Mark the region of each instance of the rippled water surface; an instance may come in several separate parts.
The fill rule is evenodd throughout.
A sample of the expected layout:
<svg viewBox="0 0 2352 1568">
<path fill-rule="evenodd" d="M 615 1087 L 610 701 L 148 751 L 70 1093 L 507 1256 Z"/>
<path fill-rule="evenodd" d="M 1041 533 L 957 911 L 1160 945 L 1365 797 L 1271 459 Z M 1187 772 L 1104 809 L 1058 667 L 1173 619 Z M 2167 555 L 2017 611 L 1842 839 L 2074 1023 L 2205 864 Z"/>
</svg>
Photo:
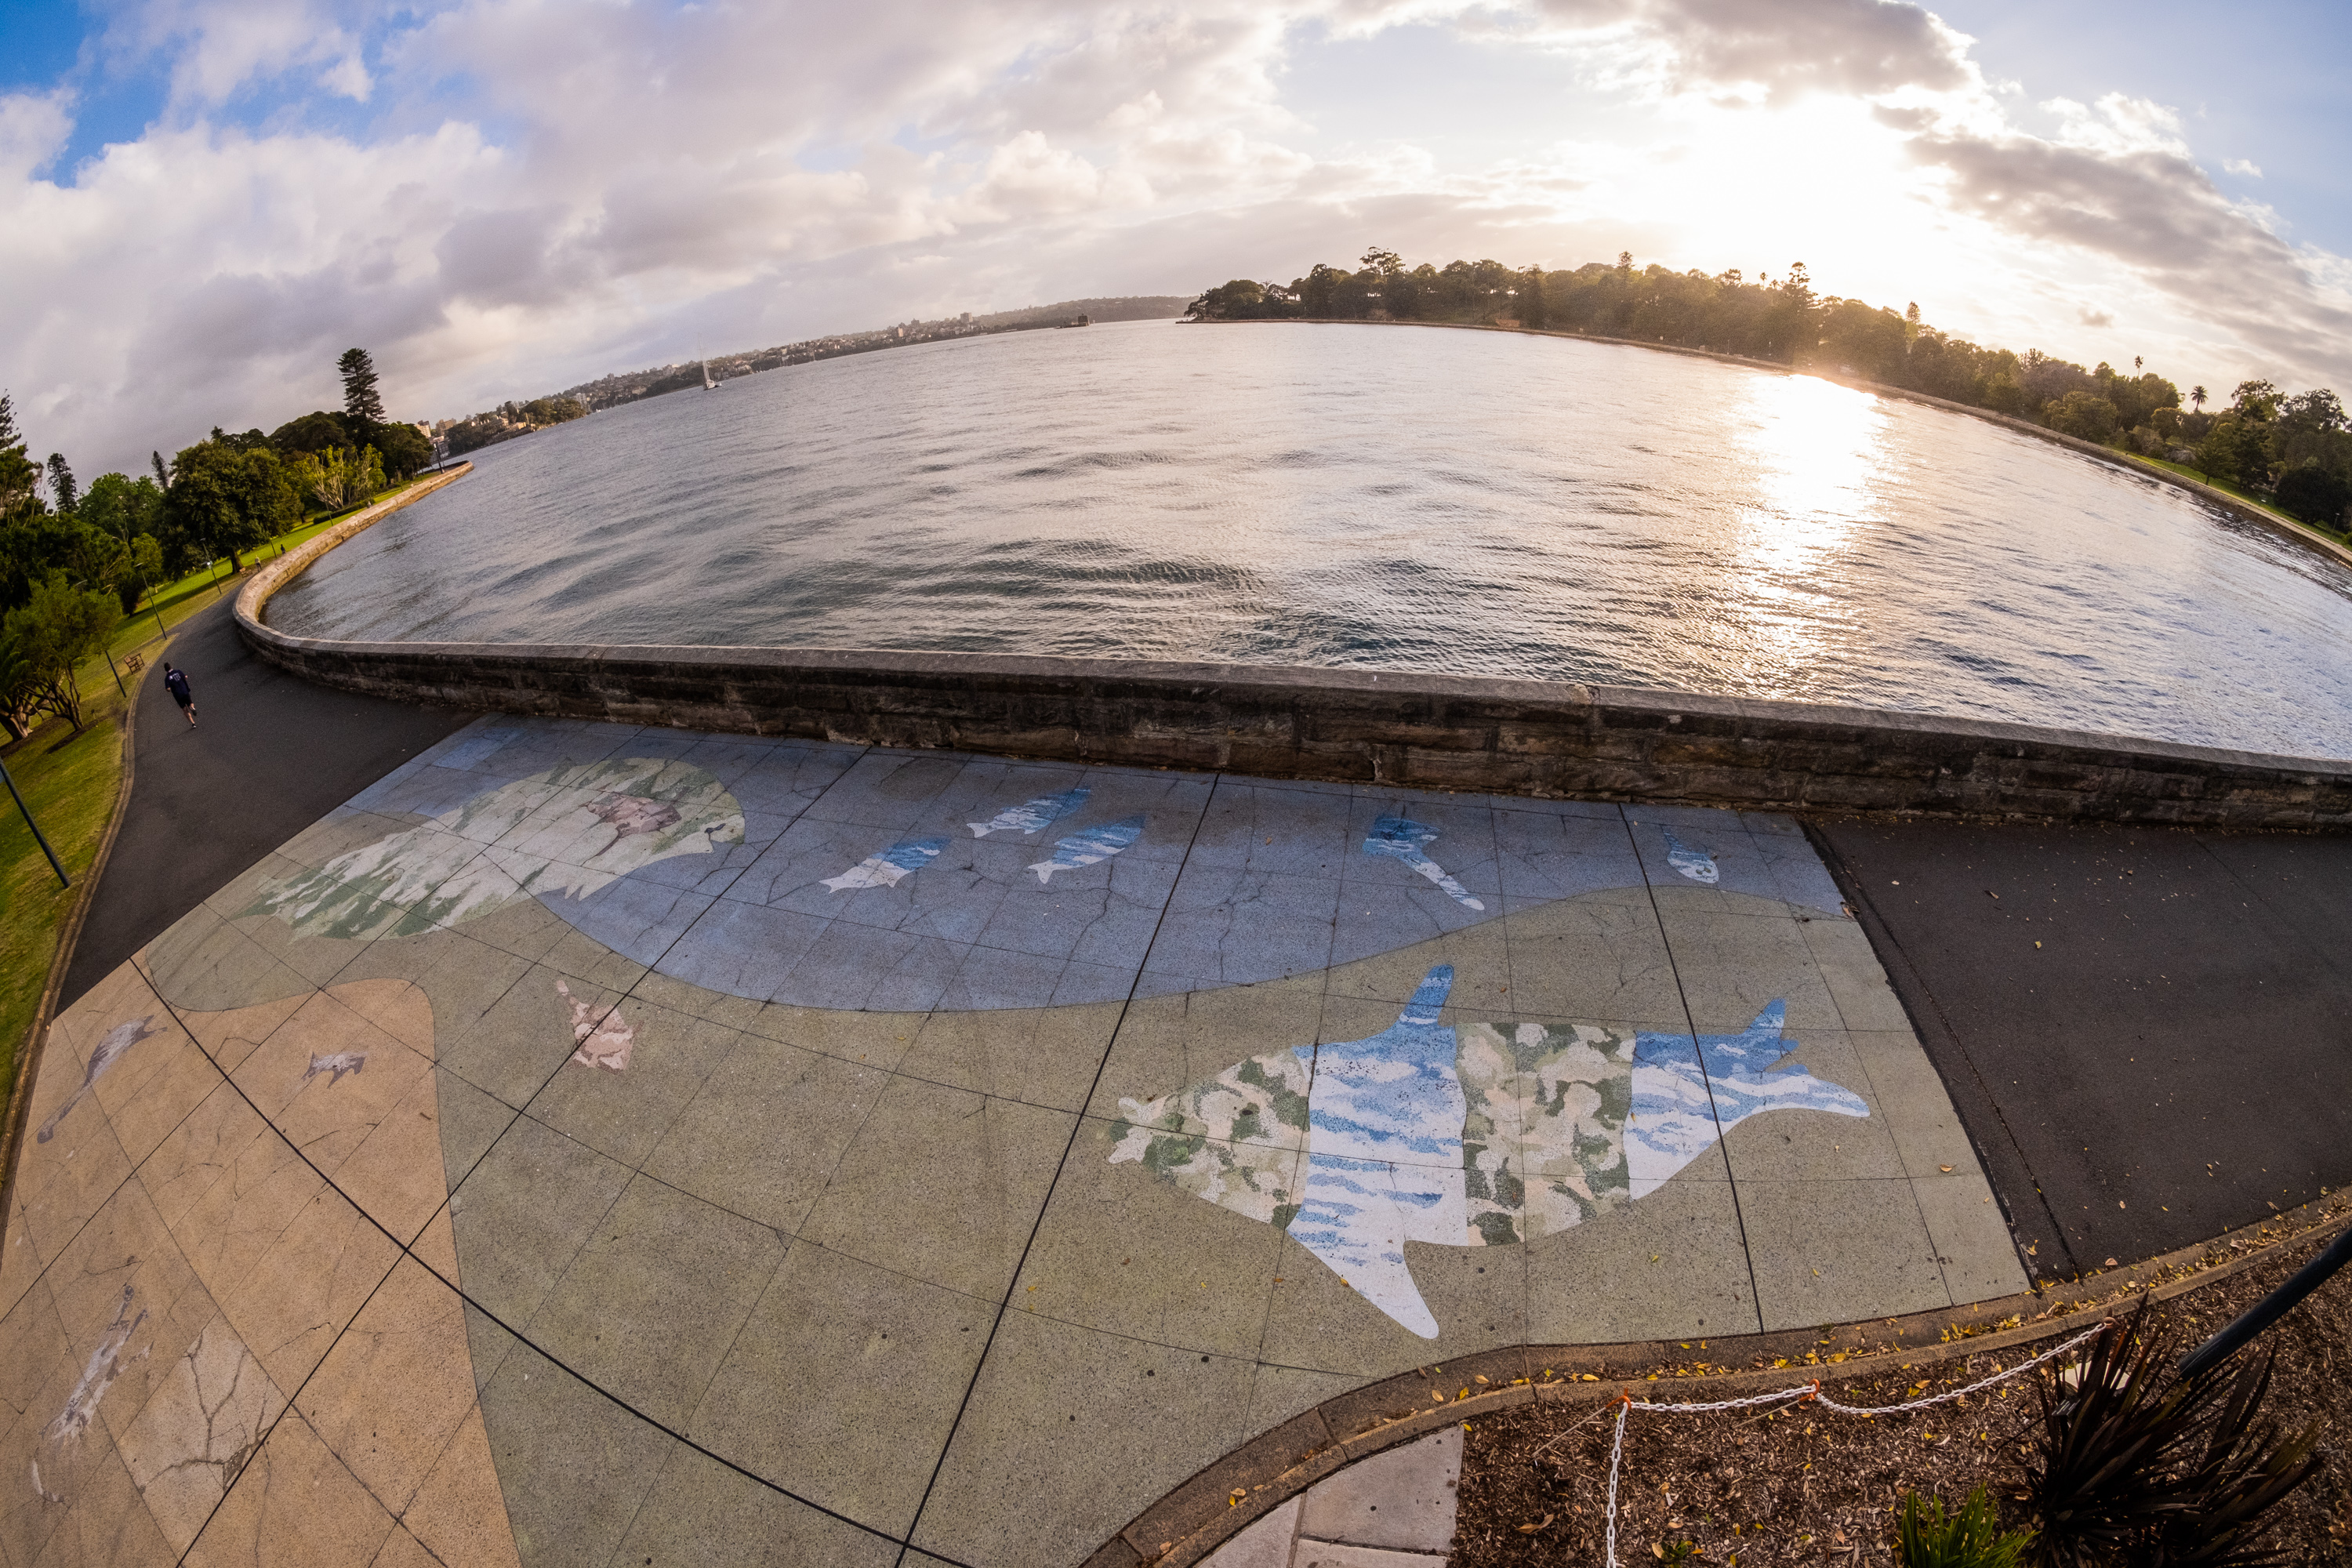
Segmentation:
<svg viewBox="0 0 2352 1568">
<path fill-rule="evenodd" d="M 375 639 L 796 645 L 1181 658 L 1485 673 L 1869 704 L 2312 755 L 2352 754 L 2352 570 L 2146 479 L 1976 420 L 1821 383 L 1642 350 L 1509 335 L 1357 326 L 1129 324 L 912 348 L 784 369 L 622 408 L 478 454 L 477 472 L 345 544 L 272 604 L 272 624 L 303 635 Z"/>
</svg>

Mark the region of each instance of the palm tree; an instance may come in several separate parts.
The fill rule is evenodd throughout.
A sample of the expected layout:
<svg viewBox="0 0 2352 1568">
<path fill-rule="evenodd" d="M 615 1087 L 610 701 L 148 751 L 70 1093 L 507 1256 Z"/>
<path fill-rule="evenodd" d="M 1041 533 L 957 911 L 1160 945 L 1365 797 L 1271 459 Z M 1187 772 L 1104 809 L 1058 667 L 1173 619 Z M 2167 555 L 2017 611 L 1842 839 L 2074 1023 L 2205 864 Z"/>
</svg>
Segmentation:
<svg viewBox="0 0 2352 1568">
<path fill-rule="evenodd" d="M 2209 395 L 2206 389 L 2200 384 L 2192 387 L 2189 395 L 2193 412 L 2201 412 L 2201 406 L 2208 398 Z"/>
</svg>

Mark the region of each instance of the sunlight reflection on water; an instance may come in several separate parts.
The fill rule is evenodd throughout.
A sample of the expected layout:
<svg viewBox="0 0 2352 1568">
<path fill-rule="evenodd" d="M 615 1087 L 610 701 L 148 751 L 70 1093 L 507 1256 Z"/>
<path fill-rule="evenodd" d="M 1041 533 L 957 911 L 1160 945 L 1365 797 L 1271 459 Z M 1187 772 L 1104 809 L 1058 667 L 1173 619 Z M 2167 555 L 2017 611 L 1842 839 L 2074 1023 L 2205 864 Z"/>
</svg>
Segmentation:
<svg viewBox="0 0 2352 1568">
<path fill-rule="evenodd" d="M 496 641 L 764 643 L 1410 668 L 1852 702 L 2316 755 L 2352 751 L 2352 571 L 2148 480 L 1986 423 L 1806 378 L 1576 341 L 1368 327 L 1131 324 L 920 347 L 795 367 L 618 409 L 478 455 L 478 473 L 345 544 L 272 605 L 272 622 L 308 636 Z"/>
</svg>

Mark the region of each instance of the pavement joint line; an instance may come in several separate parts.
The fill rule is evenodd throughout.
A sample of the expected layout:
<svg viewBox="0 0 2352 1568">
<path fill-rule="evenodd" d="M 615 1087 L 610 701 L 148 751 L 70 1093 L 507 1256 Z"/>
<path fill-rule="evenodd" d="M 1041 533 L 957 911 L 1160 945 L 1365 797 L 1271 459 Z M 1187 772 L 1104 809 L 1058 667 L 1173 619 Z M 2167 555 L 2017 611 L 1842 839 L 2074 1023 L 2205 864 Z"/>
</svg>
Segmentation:
<svg viewBox="0 0 2352 1568">
<path fill-rule="evenodd" d="M 1983 1069 L 1903 942 L 1878 910 L 1869 891 L 1826 833 L 1820 832 L 1810 817 L 1799 817 L 1800 826 L 1838 887 L 1855 906 L 1857 921 L 1884 962 L 1898 958 L 1917 991 L 1932 1005 L 1940 1033 L 1967 1065 L 1979 1100 L 2008 1143 L 2017 1166 L 2032 1186 L 2057 1245 L 2076 1274 L 2080 1267 L 2036 1172 L 2010 1123 L 2002 1100 L 1986 1080 Z M 2029 1282 L 2036 1277 L 2035 1259 L 2017 1239 L 2019 1228 L 2002 1184 L 1991 1181 L 1992 1163 L 1978 1136 L 1974 1116 L 1958 1118 L 2009 1226 L 2011 1242 Z M 1924 1043 L 1926 1033 L 1911 1008 L 1904 987 L 1890 987 Z M 1951 1093 L 1951 1086 L 1931 1051 L 1927 1060 Z"/>
<path fill-rule="evenodd" d="M 402 1240 L 364 1207 L 350 1197 L 333 1180 L 320 1170 L 299 1145 L 293 1142 L 256 1106 L 234 1079 L 205 1053 L 207 1059 L 223 1079 L 263 1122 L 271 1135 L 276 1137 L 310 1168 L 325 1187 L 352 1206 L 352 1210 L 394 1245 L 401 1257 L 415 1262 L 466 1304 L 477 1311 L 523 1347 L 527 1348 L 574 1381 L 650 1428 L 755 1483 L 817 1513 L 900 1547 L 902 1554 L 911 1544 L 911 1541 L 877 1528 L 779 1485 L 695 1441 L 685 1434 L 637 1408 L 621 1396 L 583 1374 L 467 1294 L 461 1286 L 443 1279 L 437 1269 L 415 1256 L 409 1243 Z M 195 1037 L 175 1007 L 163 997 L 152 974 L 140 964 L 137 971 L 163 1007 L 171 1015 L 174 1023 L 194 1040 Z M 317 1364 L 321 1366 L 358 1316 L 357 1311 L 340 1330 Z M 975 1568 L 957 1559 L 926 1552 L 951 1568 Z M 227 1491 L 235 1488 L 232 1482 L 230 1489 L 225 1489 L 222 1502 L 226 1501 Z M 289 1395 L 287 1409 L 292 1409 L 292 1399 Z M 307 1385 L 310 1374 L 306 1374 L 303 1386 Z M 393 1271 L 388 1268 L 384 1279 Z M 913 1533 L 910 1523 L 908 1537 Z M 256 1444 L 256 1453 L 261 1445 Z"/>
<path fill-rule="evenodd" d="M 903 1567 L 924 1513 L 976 1388 L 986 1369 L 994 1341 L 1009 1311 L 1023 1272 L 1087 1119 L 1082 1115 L 1073 1118 L 1071 1131 L 1051 1182 L 1046 1186 L 1021 1254 L 1008 1278 L 1003 1297 L 954 1417 L 942 1442 L 940 1455 L 910 1520 L 897 1563 Z M 1143 977 L 1139 964 L 1118 1016 L 1110 1029 L 1082 1105 L 1091 1105 Z M 1209 790 L 1197 814 L 1182 856 L 1178 858 L 1178 878 L 1188 862 L 1223 774 L 1222 769 L 1212 775 Z M 1173 900 L 1172 895 L 1162 901 L 1145 951 L 1157 940 Z M 924 1549 L 926 1556 L 938 1555 Z"/>
<path fill-rule="evenodd" d="M 1634 822 L 1621 806 L 1619 815 L 1643 879 L 1654 921 L 1657 923 L 1662 948 L 1675 983 L 1701 1075 L 1708 1093 L 1710 1115 L 1720 1128 L 1722 1120 L 1715 1100 L 1714 1079 L 1697 1046 L 1699 1033 L 1675 954 L 1673 939 L 1666 933 L 1664 917 L 1657 906 L 1656 889 L 1646 860 L 1642 855 Z M 1718 1142 L 1725 1161 L 1727 1178 L 1750 1288 L 1750 1306 L 1759 1331 L 1765 1331 L 1764 1310 L 1738 1182 L 1730 1166 L 1729 1151 Z"/>
</svg>

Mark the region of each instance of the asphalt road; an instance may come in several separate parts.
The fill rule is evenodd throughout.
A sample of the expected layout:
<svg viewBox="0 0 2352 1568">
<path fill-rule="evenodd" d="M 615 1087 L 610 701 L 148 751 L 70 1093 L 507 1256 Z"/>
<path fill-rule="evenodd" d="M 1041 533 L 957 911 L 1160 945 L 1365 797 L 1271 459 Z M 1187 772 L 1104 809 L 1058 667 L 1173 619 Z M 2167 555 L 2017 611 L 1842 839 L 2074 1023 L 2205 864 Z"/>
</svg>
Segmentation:
<svg viewBox="0 0 2352 1568">
<path fill-rule="evenodd" d="M 2091 826 L 2037 826 L 1832 820 L 1812 825 L 1974 1140 L 2032 1268 L 2054 1279 L 2189 1245 L 2352 1183 L 2352 838 Z"/>
<path fill-rule="evenodd" d="M 180 626 L 163 657 L 188 672 L 200 722 L 191 730 L 163 687 L 161 658 L 141 676 L 132 792 L 68 971 L 60 1010 L 228 881 L 369 784 L 473 719 L 472 712 L 415 706 L 329 689 L 291 677 L 255 658 L 236 634 L 226 599 Z"/>
</svg>

